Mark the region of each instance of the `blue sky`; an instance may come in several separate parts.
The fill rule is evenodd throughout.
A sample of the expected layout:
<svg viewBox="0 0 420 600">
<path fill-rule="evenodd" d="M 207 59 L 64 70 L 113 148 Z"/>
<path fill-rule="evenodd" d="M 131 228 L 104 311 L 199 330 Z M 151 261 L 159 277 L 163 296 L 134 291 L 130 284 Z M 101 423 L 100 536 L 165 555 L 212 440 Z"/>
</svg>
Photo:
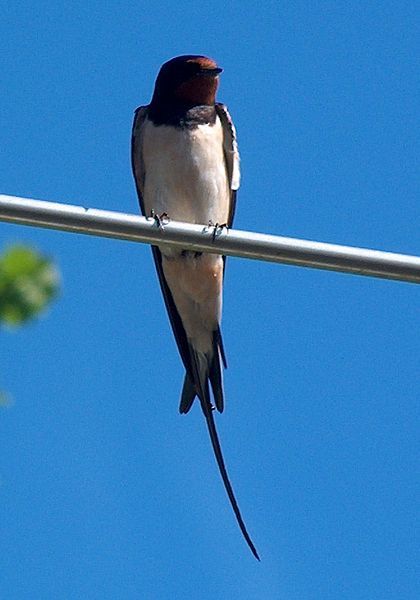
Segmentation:
<svg viewBox="0 0 420 600">
<path fill-rule="evenodd" d="M 63 275 L 62 295 L 44 318 L 16 332 L 0 331 L 0 387 L 13 394 L 14 404 L 0 412 L 2 446 L 0 468 L 0 579 L 3 599 L 74 598 L 344 600 L 417 598 L 415 552 L 417 416 L 418 411 L 419 295 L 415 285 L 229 258 L 226 276 L 223 329 L 229 364 L 226 379 L 227 408 L 217 423 L 228 467 L 245 520 L 263 560 L 255 562 L 240 535 L 216 468 L 199 406 L 184 418 L 177 413 L 183 374 L 160 295 L 148 246 L 0 224 L 0 246 L 23 240 L 56 259 Z M 407 253 L 420 254 L 418 185 L 415 166 L 419 148 L 416 114 L 419 102 L 415 66 L 418 43 L 415 2 L 239 2 L 187 3 L 173 2 L 3 2 L 1 26 L 2 41 L 1 192 L 136 214 L 137 201 L 129 164 L 129 139 L 134 108 L 149 101 L 160 63 L 180 53 L 210 54 L 224 67 L 218 98 L 228 104 L 238 130 L 243 175 L 235 223 L 238 228 Z"/>
</svg>

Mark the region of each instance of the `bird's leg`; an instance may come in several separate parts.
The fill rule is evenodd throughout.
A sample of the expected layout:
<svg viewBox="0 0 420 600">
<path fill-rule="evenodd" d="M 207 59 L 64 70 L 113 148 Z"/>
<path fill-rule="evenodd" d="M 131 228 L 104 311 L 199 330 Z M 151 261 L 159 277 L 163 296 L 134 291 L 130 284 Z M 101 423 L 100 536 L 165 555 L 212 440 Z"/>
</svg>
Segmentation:
<svg viewBox="0 0 420 600">
<path fill-rule="evenodd" d="M 159 229 L 164 229 L 164 224 L 168 222 L 169 222 L 170 218 L 166 212 L 164 212 L 160 215 L 157 214 L 154 209 L 152 209 L 150 215 L 151 216 L 147 218 L 150 218 L 154 220 L 156 225 Z"/>
</svg>

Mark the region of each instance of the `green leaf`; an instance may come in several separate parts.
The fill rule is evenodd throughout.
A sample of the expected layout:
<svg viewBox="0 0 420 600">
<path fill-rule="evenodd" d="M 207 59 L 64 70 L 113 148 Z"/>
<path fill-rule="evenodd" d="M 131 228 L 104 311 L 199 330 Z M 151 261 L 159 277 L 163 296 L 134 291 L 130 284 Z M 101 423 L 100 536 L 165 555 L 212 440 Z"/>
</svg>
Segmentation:
<svg viewBox="0 0 420 600">
<path fill-rule="evenodd" d="M 6 250 L 0 258 L 0 324 L 11 326 L 18 326 L 38 316 L 58 294 L 60 279 L 59 273 L 52 261 L 35 250 L 23 245 L 15 245 Z"/>
</svg>

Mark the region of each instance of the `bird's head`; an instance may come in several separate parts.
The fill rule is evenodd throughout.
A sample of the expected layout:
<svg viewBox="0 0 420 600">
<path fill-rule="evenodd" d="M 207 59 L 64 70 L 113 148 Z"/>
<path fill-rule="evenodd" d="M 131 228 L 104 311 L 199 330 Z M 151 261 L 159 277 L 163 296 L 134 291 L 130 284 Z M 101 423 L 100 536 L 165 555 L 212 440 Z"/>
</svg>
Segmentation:
<svg viewBox="0 0 420 600">
<path fill-rule="evenodd" d="M 215 97 L 218 85 L 218 77 L 222 70 L 215 61 L 205 56 L 193 55 L 187 55 L 174 58 L 163 64 L 160 70 L 156 80 L 152 103 L 156 103 L 172 101 L 179 103 L 190 105 L 213 105 L 215 102 Z"/>
</svg>

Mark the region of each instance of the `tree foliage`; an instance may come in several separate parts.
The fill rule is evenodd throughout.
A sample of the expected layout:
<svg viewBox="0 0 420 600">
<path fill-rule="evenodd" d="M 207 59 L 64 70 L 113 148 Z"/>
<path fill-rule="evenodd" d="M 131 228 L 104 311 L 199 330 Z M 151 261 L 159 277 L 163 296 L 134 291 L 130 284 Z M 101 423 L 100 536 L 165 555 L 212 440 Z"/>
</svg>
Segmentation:
<svg viewBox="0 0 420 600">
<path fill-rule="evenodd" d="M 59 272 L 51 260 L 34 249 L 24 245 L 14 245 L 4 251 L 0 258 L 0 324 L 15 327 L 19 326 L 38 316 L 58 294 L 60 281 Z"/>
<path fill-rule="evenodd" d="M 37 251 L 25 245 L 14 245 L 5 250 L 0 257 L 0 325 L 11 327 L 21 326 L 39 315 L 57 295 L 59 291 L 60 278 L 58 270 L 52 260 L 42 255 Z M 0 407 L 8 407 L 12 401 L 11 395 L 0 389 Z"/>
</svg>

